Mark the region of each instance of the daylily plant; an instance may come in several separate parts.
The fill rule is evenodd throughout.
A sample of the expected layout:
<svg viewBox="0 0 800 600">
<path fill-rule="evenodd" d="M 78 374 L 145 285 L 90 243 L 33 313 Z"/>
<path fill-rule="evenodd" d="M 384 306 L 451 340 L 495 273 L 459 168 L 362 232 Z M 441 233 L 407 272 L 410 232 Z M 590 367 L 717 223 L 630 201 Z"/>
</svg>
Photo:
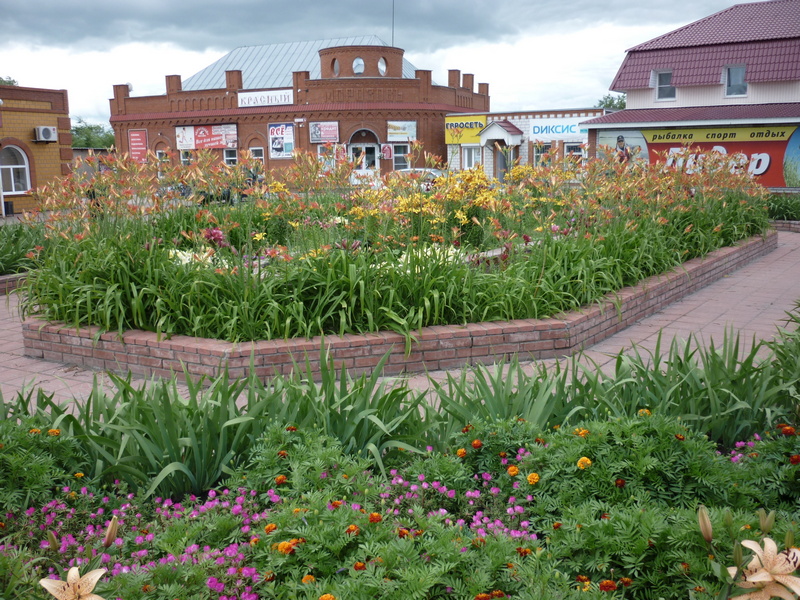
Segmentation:
<svg viewBox="0 0 800 600">
<path fill-rule="evenodd" d="M 800 578 L 795 576 L 791 575 L 800 565 L 800 549 L 793 547 L 777 553 L 777 544 L 771 538 L 763 538 L 763 549 L 757 542 L 750 540 L 745 540 L 740 543 L 745 547 L 753 551 L 755 555 L 743 573 L 742 580 L 736 582 L 739 587 L 755 590 L 736 597 L 736 599 L 765 600 L 775 597 L 779 597 L 788 600 L 796 600 L 795 594 L 800 596 Z M 732 577 L 736 577 L 738 567 L 727 567 Z"/>
</svg>

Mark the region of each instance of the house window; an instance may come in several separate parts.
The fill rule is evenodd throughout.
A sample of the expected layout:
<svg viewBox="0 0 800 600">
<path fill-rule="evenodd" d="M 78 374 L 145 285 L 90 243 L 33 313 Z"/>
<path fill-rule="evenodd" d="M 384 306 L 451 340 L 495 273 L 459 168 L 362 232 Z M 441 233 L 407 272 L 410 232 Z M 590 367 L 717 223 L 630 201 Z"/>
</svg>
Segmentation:
<svg viewBox="0 0 800 600">
<path fill-rule="evenodd" d="M 26 155 L 18 148 L 13 146 L 8 146 L 0 150 L 0 180 L 2 183 L 2 190 L 4 194 L 18 194 L 27 192 L 31 188 L 30 181 L 30 174 L 28 162 Z"/>
<path fill-rule="evenodd" d="M 180 160 L 182 165 L 186 166 L 191 165 L 192 161 L 192 150 L 181 150 L 180 155 Z"/>
<path fill-rule="evenodd" d="M 168 166 L 169 161 L 169 157 L 167 151 L 163 150 L 156 150 L 155 154 L 158 167 L 157 177 L 160 179 L 164 176 L 163 169 L 164 166 Z"/>
<path fill-rule="evenodd" d="M 545 166 L 549 164 L 549 153 L 551 149 L 551 144 L 535 144 L 533 147 L 533 162 L 534 166 Z"/>
<path fill-rule="evenodd" d="M 674 100 L 676 97 L 676 90 L 672 83 L 672 71 L 662 72 L 656 73 L 656 77 L 657 99 L 662 100 Z"/>
<path fill-rule="evenodd" d="M 394 159 L 393 166 L 394 170 L 397 170 L 409 168 L 407 155 L 409 154 L 409 145 L 405 144 L 395 144 L 393 147 L 393 153 Z"/>
<path fill-rule="evenodd" d="M 249 151 L 252 158 L 258 160 L 263 163 L 264 161 L 264 147 L 250 147 Z"/>
<path fill-rule="evenodd" d="M 235 166 L 238 162 L 238 153 L 236 149 L 224 149 L 224 163 L 229 166 Z"/>
<path fill-rule="evenodd" d="M 479 146 L 462 146 L 462 169 L 471 169 L 482 163 L 482 148 Z"/>
<path fill-rule="evenodd" d="M 729 66 L 725 68 L 724 75 L 726 90 L 726 96 L 743 96 L 747 94 L 747 84 L 745 81 L 745 66 Z"/>
</svg>

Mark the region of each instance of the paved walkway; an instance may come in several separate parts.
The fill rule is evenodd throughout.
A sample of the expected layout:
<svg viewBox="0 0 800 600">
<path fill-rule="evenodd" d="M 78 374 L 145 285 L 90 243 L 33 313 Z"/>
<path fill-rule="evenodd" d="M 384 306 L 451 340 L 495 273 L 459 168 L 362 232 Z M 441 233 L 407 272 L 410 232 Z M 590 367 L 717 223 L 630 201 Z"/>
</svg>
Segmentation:
<svg viewBox="0 0 800 600">
<path fill-rule="evenodd" d="M 754 339 L 772 339 L 777 331 L 777 327 L 786 325 L 786 313 L 794 309 L 800 297 L 800 233 L 779 232 L 777 249 L 747 266 L 601 342 L 585 350 L 585 355 L 599 365 L 609 367 L 613 356 L 634 344 L 645 350 L 653 349 L 660 330 L 666 346 L 675 336 L 685 340 L 692 333 L 701 343 L 721 342 L 726 330 L 731 328 L 741 334 L 741 341 L 748 345 Z M 0 392 L 7 400 L 23 389 L 38 386 L 59 400 L 88 397 L 95 376 L 105 387 L 111 386 L 106 375 L 82 368 L 25 357 L 16 295 L 0 298 Z M 416 376 L 409 379 L 412 388 L 426 387 L 426 376 Z M 435 372 L 430 375 L 440 380 L 445 373 Z"/>
</svg>

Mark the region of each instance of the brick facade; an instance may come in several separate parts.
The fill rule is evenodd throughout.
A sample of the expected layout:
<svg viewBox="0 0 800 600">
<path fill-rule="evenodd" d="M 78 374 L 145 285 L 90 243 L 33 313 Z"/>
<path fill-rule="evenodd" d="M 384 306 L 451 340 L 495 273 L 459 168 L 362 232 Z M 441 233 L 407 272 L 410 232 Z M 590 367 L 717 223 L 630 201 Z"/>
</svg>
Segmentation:
<svg viewBox="0 0 800 600">
<path fill-rule="evenodd" d="M 762 237 L 756 237 L 687 262 L 671 272 L 646 279 L 635 286 L 623 289 L 588 307 L 547 318 L 428 327 L 414 333 L 415 339 L 406 351 L 406 341 L 402 335 L 393 332 L 237 343 L 183 336 L 164 339 L 154 332 L 136 331 L 101 333 L 97 326 L 76 329 L 57 323 L 46 323 L 29 317 L 22 325 L 26 356 L 98 369 L 161 377 L 187 372 L 192 376 L 217 376 L 226 365 L 232 378 L 243 378 L 253 367 L 257 376 L 263 378 L 291 372 L 296 364 L 303 365 L 307 359 L 315 373 L 319 371 L 321 348 L 326 348 L 337 367 L 345 366 L 351 374 L 370 372 L 385 354 L 390 353 L 385 369 L 387 375 L 457 368 L 470 364 L 490 363 L 516 354 L 522 360 L 563 356 L 600 341 L 777 248 L 777 233 L 773 231 Z"/>
<path fill-rule="evenodd" d="M 167 75 L 165 95 L 132 98 L 127 85 L 116 85 L 111 103 L 111 120 L 118 150 L 129 152 L 129 131 L 144 129 L 147 133 L 147 149 L 154 152 L 176 150 L 177 144 L 175 127 L 236 124 L 239 151 L 255 147 L 269 149 L 268 125 L 278 123 L 294 123 L 295 149 L 317 153 L 319 144 L 310 142 L 309 124 L 313 122 L 334 122 L 338 123 L 339 143 L 347 144 L 362 141 L 379 145 L 388 143 L 388 121 L 416 121 L 416 137 L 428 152 L 445 157 L 444 118 L 447 113 L 485 111 L 489 109 L 488 84 L 480 83 L 475 91 L 473 75 L 450 70 L 448 86 L 433 85 L 431 71 L 417 70 L 414 78 L 402 77 L 403 49 L 384 46 L 340 46 L 319 50 L 321 73 L 320 79 L 311 79 L 308 70 L 292 73 L 291 104 L 240 107 L 239 95 L 250 91 L 270 91 L 243 89 L 242 70 L 226 70 L 226 88 L 188 91 L 182 90 L 181 76 Z M 290 162 L 284 159 L 271 159 L 265 151 L 265 166 L 270 169 L 286 168 Z M 354 57 L 362 58 L 364 66 L 363 74 L 355 74 L 352 67 Z M 381 159 L 380 169 L 383 174 L 394 169 L 392 159 Z M 222 157 L 223 150 L 214 150 Z"/>
<path fill-rule="evenodd" d="M 55 178 L 69 173 L 72 160 L 72 147 L 71 122 L 69 116 L 68 95 L 66 90 L 52 90 L 2 85 L 0 92 L 0 150 L 12 145 L 25 155 L 29 169 L 31 190 L 43 186 Z M 16 213 L 37 208 L 30 190 L 22 193 L 4 192 L 5 202 L 12 202 Z M 35 128 L 41 126 L 56 127 L 58 133 L 56 142 L 37 142 L 35 136 Z"/>
</svg>

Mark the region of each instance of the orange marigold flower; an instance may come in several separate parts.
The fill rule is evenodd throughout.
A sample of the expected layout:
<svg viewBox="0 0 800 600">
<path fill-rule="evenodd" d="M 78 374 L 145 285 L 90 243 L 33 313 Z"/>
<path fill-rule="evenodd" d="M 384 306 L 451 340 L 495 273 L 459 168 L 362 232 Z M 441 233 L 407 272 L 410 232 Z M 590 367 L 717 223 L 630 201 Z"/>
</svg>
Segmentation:
<svg viewBox="0 0 800 600">
<path fill-rule="evenodd" d="M 504 598 L 507 596 L 506 595 L 503 591 L 499 590 L 495 590 L 491 592 L 491 597 L 494 598 Z"/>
<path fill-rule="evenodd" d="M 270 582 L 275 580 L 276 577 L 274 572 L 272 571 L 267 571 L 264 575 L 264 581 Z"/>
<path fill-rule="evenodd" d="M 486 544 L 486 539 L 483 537 L 478 537 L 473 539 L 471 543 L 472 543 L 473 546 L 478 547 L 485 546 Z"/>
<path fill-rule="evenodd" d="M 558 529 L 563 526 L 561 522 L 554 522 L 553 525 L 553 529 Z"/>
<path fill-rule="evenodd" d="M 36 435 L 41 433 L 41 430 L 37 428 L 33 428 L 29 430 L 29 433 L 32 434 Z"/>
<path fill-rule="evenodd" d="M 474 439 L 471 444 L 474 449 L 480 449 L 483 445 L 483 443 L 478 439 Z"/>
<path fill-rule="evenodd" d="M 360 533 L 360 529 L 357 525 L 353 524 L 351 524 L 346 528 L 345 533 L 348 534 L 353 535 L 357 535 Z"/>
<path fill-rule="evenodd" d="M 538 444 L 543 445 L 545 444 L 545 440 L 541 438 L 537 437 L 534 441 Z"/>
<path fill-rule="evenodd" d="M 358 571 L 362 571 L 366 570 L 366 564 L 363 562 L 358 561 L 354 565 L 354 570 Z"/>
<path fill-rule="evenodd" d="M 584 438 L 589 434 L 589 430 L 584 428 L 576 428 L 573 432 L 573 434 Z"/>
<path fill-rule="evenodd" d="M 266 534 L 270 534 L 271 533 L 277 529 L 277 525 L 273 523 L 267 523 L 269 524 L 265 525 L 264 530 Z"/>
<path fill-rule="evenodd" d="M 275 481 L 276 485 L 281 485 L 286 483 L 287 482 L 287 478 L 285 475 L 281 474 L 281 475 L 276 476 Z"/>
<path fill-rule="evenodd" d="M 297 431 L 297 427 L 295 426 L 287 426 L 286 429 L 286 431 L 293 432 Z"/>
<path fill-rule="evenodd" d="M 519 473 L 519 469 L 518 467 L 514 465 L 510 465 L 507 469 L 507 473 L 512 477 L 516 477 Z"/>
<path fill-rule="evenodd" d="M 375 512 L 371 512 L 369 516 L 369 522 L 372 523 L 378 523 L 382 521 L 382 517 L 379 513 Z"/>
<path fill-rule="evenodd" d="M 794 427 L 788 425 L 781 428 L 781 434 L 785 436 L 792 436 L 796 435 L 796 431 Z"/>
<path fill-rule="evenodd" d="M 538 483 L 540 481 L 540 477 L 537 472 L 536 474 L 535 472 L 527 475 L 527 481 L 530 485 L 534 485 Z"/>
<path fill-rule="evenodd" d="M 685 572 L 689 572 L 690 570 L 690 566 L 689 564 L 685 562 L 682 562 L 680 563 L 682 568 Z"/>
<path fill-rule="evenodd" d="M 675 434 L 675 438 L 679 441 L 683 441 L 685 440 L 685 436 L 681 434 Z"/>
<path fill-rule="evenodd" d="M 313 575 L 308 574 L 304 576 L 303 577 L 301 581 L 304 584 L 308 584 L 313 583 L 317 580 L 316 579 Z"/>
<path fill-rule="evenodd" d="M 474 425 L 468 424 L 463 428 L 462 429 L 462 433 L 467 433 L 470 431 L 475 427 L 472 426 Z"/>
<path fill-rule="evenodd" d="M 277 455 L 281 458 L 287 458 L 288 456 L 288 452 L 284 450 L 280 450 L 282 451 L 278 451 Z"/>
<path fill-rule="evenodd" d="M 530 555 L 533 551 L 529 548 L 517 547 L 516 550 L 519 556 L 524 557 Z"/>
<path fill-rule="evenodd" d="M 626 482 L 624 479 L 620 478 L 619 478 L 615 480 L 615 486 L 619 488 L 624 488 L 626 484 Z"/>
<path fill-rule="evenodd" d="M 456 455 L 460 458 L 464 458 L 466 456 L 467 452 L 464 448 L 460 448 L 456 451 Z"/>
<path fill-rule="evenodd" d="M 632 579 L 628 577 L 623 577 L 621 578 L 620 578 L 618 583 L 623 586 L 625 587 L 629 587 L 632 583 Z"/>
<path fill-rule="evenodd" d="M 694 591 L 700 593 L 704 593 L 706 592 L 706 588 L 702 586 L 695 586 L 697 587 L 693 588 Z"/>
<path fill-rule="evenodd" d="M 146 584 L 141 587 L 142 591 L 146 593 L 151 591 L 154 589 L 152 585 L 148 584 Z"/>
<path fill-rule="evenodd" d="M 642 417 L 651 416 L 651 414 L 652 414 L 650 410 L 646 408 L 639 409 L 638 416 Z"/>
<path fill-rule="evenodd" d="M 79 479 L 84 477 L 85 476 L 84 473 L 80 472 L 76 472 L 74 475 L 75 477 Z"/>
<path fill-rule="evenodd" d="M 796 465 L 800 464 L 800 454 L 794 454 L 796 455 L 792 455 L 789 459 L 790 464 L 795 465 Z"/>
<path fill-rule="evenodd" d="M 507 458 L 507 452 L 503 451 L 502 451 L 498 453 L 498 454 L 500 458 Z"/>
<path fill-rule="evenodd" d="M 576 582 L 583 583 L 589 582 L 590 580 L 591 579 L 587 576 L 583 575 L 580 575 L 576 576 Z"/>
<path fill-rule="evenodd" d="M 59 429 L 48 429 L 47 434 L 54 437 L 60 436 L 61 432 Z"/>
<path fill-rule="evenodd" d="M 409 534 L 409 530 L 404 528 L 399 528 L 398 531 L 398 537 L 402 539 L 403 538 L 407 537 Z"/>
<path fill-rule="evenodd" d="M 279 553 L 287 555 L 295 553 L 295 544 L 289 541 L 284 541 L 277 544 L 277 549 Z"/>
<path fill-rule="evenodd" d="M 579 468 L 583 470 L 587 468 L 592 465 L 592 460 L 587 457 L 581 457 L 577 462 L 578 469 Z"/>
<path fill-rule="evenodd" d="M 480 593 L 475 596 L 475 600 L 491 600 L 491 598 L 490 594 L 486 593 Z"/>
<path fill-rule="evenodd" d="M 259 537 L 255 536 L 254 536 L 249 540 L 249 544 L 252 546 L 256 546 L 259 543 L 260 539 Z"/>
<path fill-rule="evenodd" d="M 617 584 L 612 580 L 602 580 L 599 585 L 599 589 L 602 591 L 608 592 L 617 590 Z"/>
<path fill-rule="evenodd" d="M 336 600 L 336 598 L 334 595 L 328 593 L 321 595 L 319 598 L 319 600 Z"/>
<path fill-rule="evenodd" d="M 341 507 L 343 501 L 335 500 L 331 502 L 331 506 L 335 509 Z"/>
</svg>

